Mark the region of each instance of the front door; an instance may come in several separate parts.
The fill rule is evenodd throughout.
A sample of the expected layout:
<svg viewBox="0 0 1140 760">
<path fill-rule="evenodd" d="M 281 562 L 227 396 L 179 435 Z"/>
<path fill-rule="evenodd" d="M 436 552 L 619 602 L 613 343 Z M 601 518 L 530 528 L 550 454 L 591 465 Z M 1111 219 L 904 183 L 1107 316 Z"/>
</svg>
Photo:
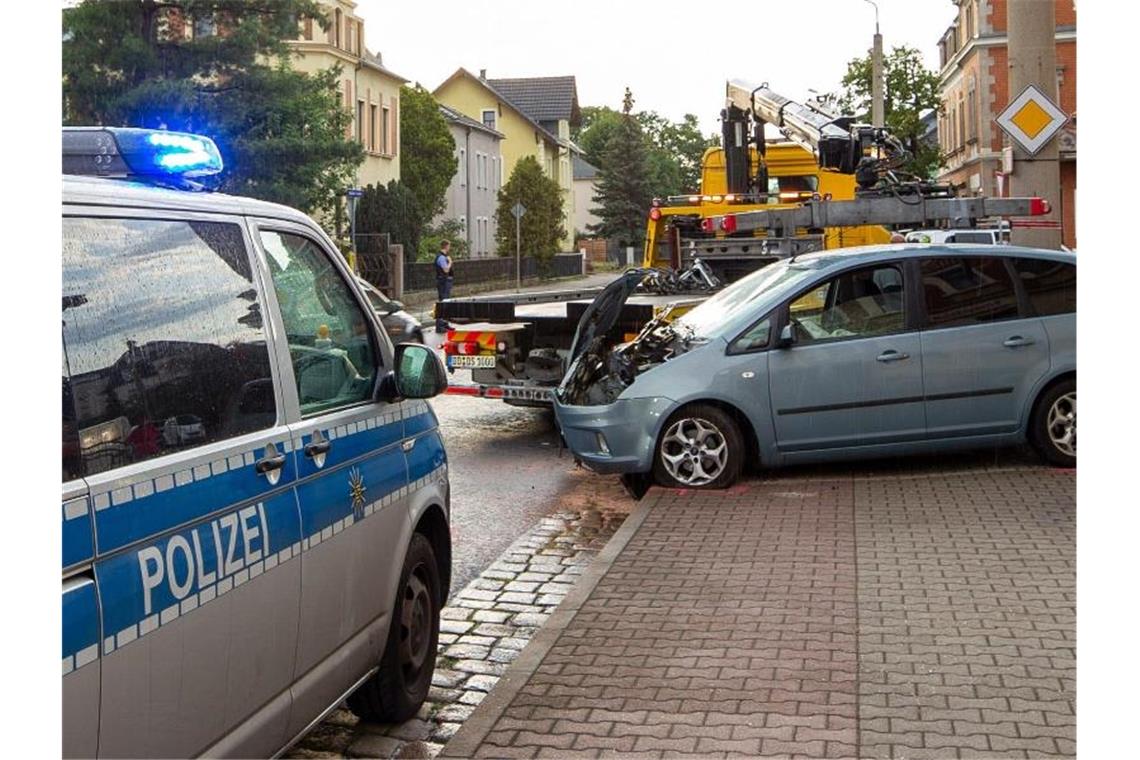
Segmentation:
<svg viewBox="0 0 1140 760">
<path fill-rule="evenodd" d="M 925 433 L 920 336 L 908 328 L 908 306 L 901 264 L 879 264 L 845 272 L 816 285 L 787 304 L 787 319 L 793 330 L 793 344 L 768 351 L 771 405 L 779 453 L 794 458 L 810 451 L 920 440 Z"/>
<path fill-rule="evenodd" d="M 288 348 L 286 391 L 297 470 L 303 551 L 298 673 L 305 674 L 335 656 L 336 667 L 299 693 L 292 727 L 299 731 L 307 720 L 337 698 L 360 675 L 379 660 L 383 642 L 372 634 L 353 640 L 393 608 L 393 595 L 403 559 L 403 540 L 411 532 L 407 505 L 408 473 L 404 448 L 406 410 L 415 402 L 389 403 L 372 401 L 376 377 L 391 359 L 382 346 L 372 310 L 359 299 L 340 260 L 306 227 L 267 221 L 258 223 L 258 238 L 281 317 L 281 330 Z"/>
<path fill-rule="evenodd" d="M 921 334 L 928 433 L 931 438 L 1013 433 L 1018 429 L 1030 392 L 1049 367 L 1050 356 L 1048 337 L 1040 319 L 1020 309 L 1016 289 L 1006 259 L 998 257 L 943 257 L 924 259 L 921 263 L 926 323 Z"/>
<path fill-rule="evenodd" d="M 84 562 L 83 522 L 90 514 L 94 572 L 78 573 L 65 582 L 65 655 L 72 651 L 72 679 L 99 674 L 98 755 L 114 757 L 196 756 L 255 713 L 261 716 L 259 740 L 250 753 L 270 752 L 284 744 L 296 645 L 300 587 L 299 526 L 288 428 L 282 423 L 276 371 L 243 222 L 226 217 L 188 214 L 180 221 L 78 209 L 64 219 L 64 337 L 66 392 L 73 406 L 75 442 L 65 441 L 65 465 L 88 484 L 89 513 L 78 498 L 64 503 L 65 562 Z M 68 622 L 68 615 L 83 613 L 94 599 L 101 609 L 97 628 Z M 92 630 L 100 631 L 94 648 L 89 641 Z"/>
</svg>

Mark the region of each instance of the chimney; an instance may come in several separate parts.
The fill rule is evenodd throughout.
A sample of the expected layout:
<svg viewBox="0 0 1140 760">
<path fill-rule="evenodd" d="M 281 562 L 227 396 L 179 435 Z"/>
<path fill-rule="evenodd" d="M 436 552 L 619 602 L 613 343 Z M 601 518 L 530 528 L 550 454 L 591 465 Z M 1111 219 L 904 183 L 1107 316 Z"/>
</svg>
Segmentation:
<svg viewBox="0 0 1140 760">
<path fill-rule="evenodd" d="M 480 79 L 482 80 L 486 80 L 486 69 L 480 69 Z"/>
</svg>

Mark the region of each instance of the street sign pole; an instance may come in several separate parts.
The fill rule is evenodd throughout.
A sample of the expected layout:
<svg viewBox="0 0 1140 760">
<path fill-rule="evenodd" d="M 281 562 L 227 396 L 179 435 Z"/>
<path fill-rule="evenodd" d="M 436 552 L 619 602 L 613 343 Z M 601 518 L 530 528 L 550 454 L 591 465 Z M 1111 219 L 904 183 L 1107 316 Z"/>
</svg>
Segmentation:
<svg viewBox="0 0 1140 760">
<path fill-rule="evenodd" d="M 516 220 L 516 291 L 521 290 L 521 237 L 520 233 L 521 227 L 521 217 L 526 213 L 526 209 L 520 202 L 516 202 L 511 211 Z"/>
</svg>

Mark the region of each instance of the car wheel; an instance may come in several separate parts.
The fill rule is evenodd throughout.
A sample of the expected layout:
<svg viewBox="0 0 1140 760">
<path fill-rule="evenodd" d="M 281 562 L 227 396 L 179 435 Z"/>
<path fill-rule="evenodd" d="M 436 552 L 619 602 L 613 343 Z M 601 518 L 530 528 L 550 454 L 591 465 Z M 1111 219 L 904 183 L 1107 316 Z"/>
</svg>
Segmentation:
<svg viewBox="0 0 1140 760">
<path fill-rule="evenodd" d="M 738 424 L 729 414 L 714 406 L 703 404 L 696 404 L 684 408 L 673 414 L 665 424 L 656 448 L 654 460 L 654 476 L 658 483 L 666 487 L 704 489 L 726 488 L 736 481 L 741 470 L 744 452 L 743 438 Z"/>
<path fill-rule="evenodd" d="M 1051 387 L 1042 395 L 1037 404 L 1031 421 L 1030 436 L 1031 441 L 1040 454 L 1048 463 L 1062 467 L 1074 467 L 1076 463 L 1076 421 L 1077 391 L 1075 379 L 1061 382 Z"/>
<path fill-rule="evenodd" d="M 386 644 L 378 672 L 349 697 L 349 707 L 362 718 L 382 722 L 401 722 L 415 715 L 425 700 L 432 680 L 437 650 L 440 620 L 441 590 L 438 568 L 430 542 L 421 534 L 415 533 L 411 541 L 402 571 Z"/>
</svg>

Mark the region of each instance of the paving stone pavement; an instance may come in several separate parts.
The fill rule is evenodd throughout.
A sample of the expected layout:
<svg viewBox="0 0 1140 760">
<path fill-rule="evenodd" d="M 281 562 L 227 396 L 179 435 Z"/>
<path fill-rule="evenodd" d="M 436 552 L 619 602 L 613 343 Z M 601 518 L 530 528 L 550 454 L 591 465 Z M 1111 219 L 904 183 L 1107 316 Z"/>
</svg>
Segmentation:
<svg viewBox="0 0 1140 760">
<path fill-rule="evenodd" d="M 428 699 L 416 717 L 399 725 L 364 722 L 342 705 L 284 755 L 289 758 L 397 757 L 404 758 L 434 757 L 497 682 L 499 677 L 571 589 L 584 569 L 622 523 L 633 503 L 619 496 L 620 489 L 615 483 L 601 488 L 594 482 L 563 499 L 560 510 L 541 521 L 538 526 L 517 540 L 490 567 L 455 596 L 443 610 L 436 669 Z"/>
<path fill-rule="evenodd" d="M 482 757 L 726 755 L 907 758 L 1075 756 L 1075 473 L 1014 465 L 908 473 L 793 474 L 745 483 L 727 493 L 652 490 L 548 625 L 443 750 L 445 755 Z"/>
</svg>

